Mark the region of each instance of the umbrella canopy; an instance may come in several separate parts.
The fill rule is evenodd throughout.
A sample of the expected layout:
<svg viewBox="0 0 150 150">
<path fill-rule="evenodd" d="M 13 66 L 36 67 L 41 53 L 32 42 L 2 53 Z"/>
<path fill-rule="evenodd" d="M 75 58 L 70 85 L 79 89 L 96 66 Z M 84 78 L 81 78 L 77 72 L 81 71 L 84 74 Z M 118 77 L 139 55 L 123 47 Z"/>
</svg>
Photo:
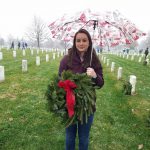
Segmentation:
<svg viewBox="0 0 150 150">
<path fill-rule="evenodd" d="M 74 38 L 75 31 L 76 33 L 79 29 L 83 28 L 89 31 L 95 44 L 101 46 L 99 47 L 104 47 L 106 46 L 111 47 L 119 45 L 128 44 L 130 44 L 139 39 L 140 37 L 146 35 L 142 31 L 137 28 L 134 24 L 123 16 L 121 15 L 119 11 L 107 12 L 102 13 L 98 12 L 93 12 L 89 9 L 80 12 L 78 12 L 71 16 L 67 15 L 65 15 L 53 22 L 49 23 L 49 28 L 51 32 L 51 37 L 54 38 L 65 41 L 66 42 L 72 41 L 73 36 Z"/>
</svg>

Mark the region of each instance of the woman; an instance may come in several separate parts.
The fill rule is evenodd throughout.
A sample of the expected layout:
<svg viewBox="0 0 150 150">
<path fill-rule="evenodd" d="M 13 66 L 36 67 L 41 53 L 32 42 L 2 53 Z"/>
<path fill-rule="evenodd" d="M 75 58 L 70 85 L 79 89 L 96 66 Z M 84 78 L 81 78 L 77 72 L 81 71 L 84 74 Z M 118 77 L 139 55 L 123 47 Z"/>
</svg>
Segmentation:
<svg viewBox="0 0 150 150">
<path fill-rule="evenodd" d="M 89 76 L 90 76 L 93 81 L 98 86 L 101 88 L 104 84 L 104 82 L 101 64 L 98 58 L 94 49 L 92 50 L 92 40 L 90 35 L 85 29 L 81 29 L 74 35 L 73 46 L 68 51 L 68 55 L 64 56 L 65 57 L 61 60 L 59 70 L 59 74 L 61 77 L 61 73 L 65 70 L 70 70 L 74 73 L 85 73 Z M 92 124 L 94 115 L 90 115 L 92 116 L 89 116 L 88 121 L 86 124 L 85 121 L 82 125 L 80 121 L 79 120 L 77 124 L 74 124 L 66 128 L 66 150 L 75 150 L 75 142 L 76 134 L 78 131 L 79 143 L 79 150 L 88 150 L 89 136 L 90 129 Z M 91 58 L 91 54 L 92 52 L 92 56 Z M 95 107 L 94 110 L 95 112 Z"/>
</svg>

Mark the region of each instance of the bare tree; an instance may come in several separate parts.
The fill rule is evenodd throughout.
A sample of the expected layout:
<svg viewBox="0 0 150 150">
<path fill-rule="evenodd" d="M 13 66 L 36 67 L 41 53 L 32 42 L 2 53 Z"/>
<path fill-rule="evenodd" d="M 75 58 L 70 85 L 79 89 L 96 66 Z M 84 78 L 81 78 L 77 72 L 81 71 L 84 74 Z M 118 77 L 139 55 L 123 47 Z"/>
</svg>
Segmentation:
<svg viewBox="0 0 150 150">
<path fill-rule="evenodd" d="M 3 39 L 0 35 L 0 46 L 4 46 L 5 42 L 4 37 Z"/>
<path fill-rule="evenodd" d="M 7 37 L 7 44 L 9 47 L 10 48 L 13 41 L 14 43 L 16 40 L 13 35 L 9 34 Z M 15 42 L 14 45 L 15 47 Z"/>
<path fill-rule="evenodd" d="M 139 45 L 137 41 L 135 41 L 129 45 L 130 49 L 132 49 L 136 50 L 136 49 L 138 46 Z"/>
<path fill-rule="evenodd" d="M 33 22 L 31 26 L 30 28 L 29 26 L 28 32 L 26 34 L 29 39 L 31 43 L 35 43 L 38 45 L 35 45 L 39 48 L 40 48 L 42 43 L 46 40 L 48 39 L 48 28 L 45 24 L 44 22 L 40 17 L 34 16 Z"/>
<path fill-rule="evenodd" d="M 147 35 L 144 40 L 143 39 L 140 43 L 140 48 L 142 49 L 146 49 L 147 47 L 150 48 L 150 30 L 147 34 Z"/>
<path fill-rule="evenodd" d="M 146 42 L 146 47 L 150 47 L 150 30 L 147 35 Z"/>
</svg>

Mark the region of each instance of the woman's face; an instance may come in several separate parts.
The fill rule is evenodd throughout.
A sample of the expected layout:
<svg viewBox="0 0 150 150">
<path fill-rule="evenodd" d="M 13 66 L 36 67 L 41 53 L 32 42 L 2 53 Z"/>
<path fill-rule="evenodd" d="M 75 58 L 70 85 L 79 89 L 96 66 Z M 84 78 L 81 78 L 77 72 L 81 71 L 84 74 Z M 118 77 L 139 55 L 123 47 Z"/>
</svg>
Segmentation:
<svg viewBox="0 0 150 150">
<path fill-rule="evenodd" d="M 75 40 L 76 47 L 80 53 L 82 53 L 86 52 L 89 46 L 89 41 L 87 35 L 84 33 L 78 33 L 76 36 L 76 42 Z"/>
</svg>

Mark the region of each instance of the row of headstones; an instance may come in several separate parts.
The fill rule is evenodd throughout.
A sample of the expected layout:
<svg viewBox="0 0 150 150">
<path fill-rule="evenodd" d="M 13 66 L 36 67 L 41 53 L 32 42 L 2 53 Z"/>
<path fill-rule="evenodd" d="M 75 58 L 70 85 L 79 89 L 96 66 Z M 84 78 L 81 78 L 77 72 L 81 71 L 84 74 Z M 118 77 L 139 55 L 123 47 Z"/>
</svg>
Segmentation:
<svg viewBox="0 0 150 150">
<path fill-rule="evenodd" d="M 64 54 L 64 52 L 59 53 L 61 52 L 56 52 L 58 53 L 53 53 L 53 60 L 54 58 L 55 60 L 56 54 L 59 59 L 60 55 L 63 56 Z M 16 58 L 17 56 L 16 51 L 13 51 L 13 57 Z M 0 60 L 4 59 L 3 58 L 3 54 L 4 53 L 0 52 Z M 23 51 L 23 56 L 26 56 L 26 54 L 24 50 Z M 31 51 L 31 55 L 33 55 L 33 51 Z M 37 54 L 38 54 L 38 53 L 37 52 Z"/>
<path fill-rule="evenodd" d="M 131 52 L 127 53 L 116 51 L 112 51 L 108 52 L 105 52 L 109 54 L 123 55 L 129 55 L 140 56 L 144 56 L 146 54 L 137 52 Z M 150 55 L 150 54 L 149 53 L 149 55 Z"/>
<path fill-rule="evenodd" d="M 136 56 L 140 57 L 138 58 L 138 62 L 142 62 L 142 58 L 146 56 L 143 54 L 136 54 L 136 53 L 129 55 L 130 54 L 116 53 L 110 53 L 118 56 L 119 56 L 123 58 L 129 59 L 130 56 L 132 61 L 133 61 L 135 57 Z M 149 57 L 148 59 L 149 55 L 147 55 L 146 62 L 147 60 L 147 64 L 149 64 Z"/>
<path fill-rule="evenodd" d="M 130 75 L 129 77 L 129 81 L 132 86 L 131 93 L 134 94 L 135 92 L 136 80 L 136 76 L 134 75 Z M 118 80 L 122 79 L 122 72 L 123 68 L 122 67 L 118 67 L 117 76 L 117 78 Z M 106 64 L 108 67 L 110 63 L 110 59 L 108 59 L 104 56 L 102 55 L 101 59 L 105 65 Z M 115 62 L 111 62 L 111 70 L 109 71 L 114 72 L 115 68 Z"/>
<path fill-rule="evenodd" d="M 37 50 L 44 51 L 48 52 L 46 51 L 56 52 L 61 50 L 57 48 L 52 48 L 46 49 L 48 48 L 41 48 L 43 49 L 34 47 L 29 47 L 26 49 L 18 49 L 16 46 L 13 50 L 25 50 L 30 49 L 31 50 L 32 49 Z M 9 46 L 4 47 L 6 46 L 2 46 L 1 48 L 0 46 L 0 52 L 2 49 L 6 49 L 7 51 L 12 50 L 12 49 L 11 50 Z"/>
<path fill-rule="evenodd" d="M 0 82 L 4 81 L 5 79 L 5 73 L 4 66 L 0 66 Z M 22 72 L 27 72 L 28 70 L 28 61 L 24 59 L 23 61 L 22 59 Z M 36 66 L 39 66 L 41 61 L 40 56 L 36 56 Z M 49 62 L 49 54 L 46 54 L 46 62 Z M 55 54 L 56 55 L 57 54 L 53 53 L 53 60 L 57 59 L 56 58 Z M 57 55 L 57 57 L 59 56 L 61 55 Z"/>
<path fill-rule="evenodd" d="M 57 57 L 61 56 L 59 55 L 63 56 L 64 55 L 64 51 L 58 51 L 55 53 L 53 53 L 53 56 L 54 58 L 57 52 Z M 14 49 L 13 53 L 13 57 L 16 58 L 17 57 L 17 53 Z M 3 52 L 0 52 L 0 60 L 4 59 L 3 58 Z M 26 56 L 26 50 L 22 50 L 22 55 L 25 56 Z M 34 50 L 31 50 L 31 54 L 32 56 L 34 52 L 32 51 Z M 39 54 L 39 50 L 37 50 L 37 56 Z M 43 51 L 42 52 L 43 54 Z"/>
</svg>

